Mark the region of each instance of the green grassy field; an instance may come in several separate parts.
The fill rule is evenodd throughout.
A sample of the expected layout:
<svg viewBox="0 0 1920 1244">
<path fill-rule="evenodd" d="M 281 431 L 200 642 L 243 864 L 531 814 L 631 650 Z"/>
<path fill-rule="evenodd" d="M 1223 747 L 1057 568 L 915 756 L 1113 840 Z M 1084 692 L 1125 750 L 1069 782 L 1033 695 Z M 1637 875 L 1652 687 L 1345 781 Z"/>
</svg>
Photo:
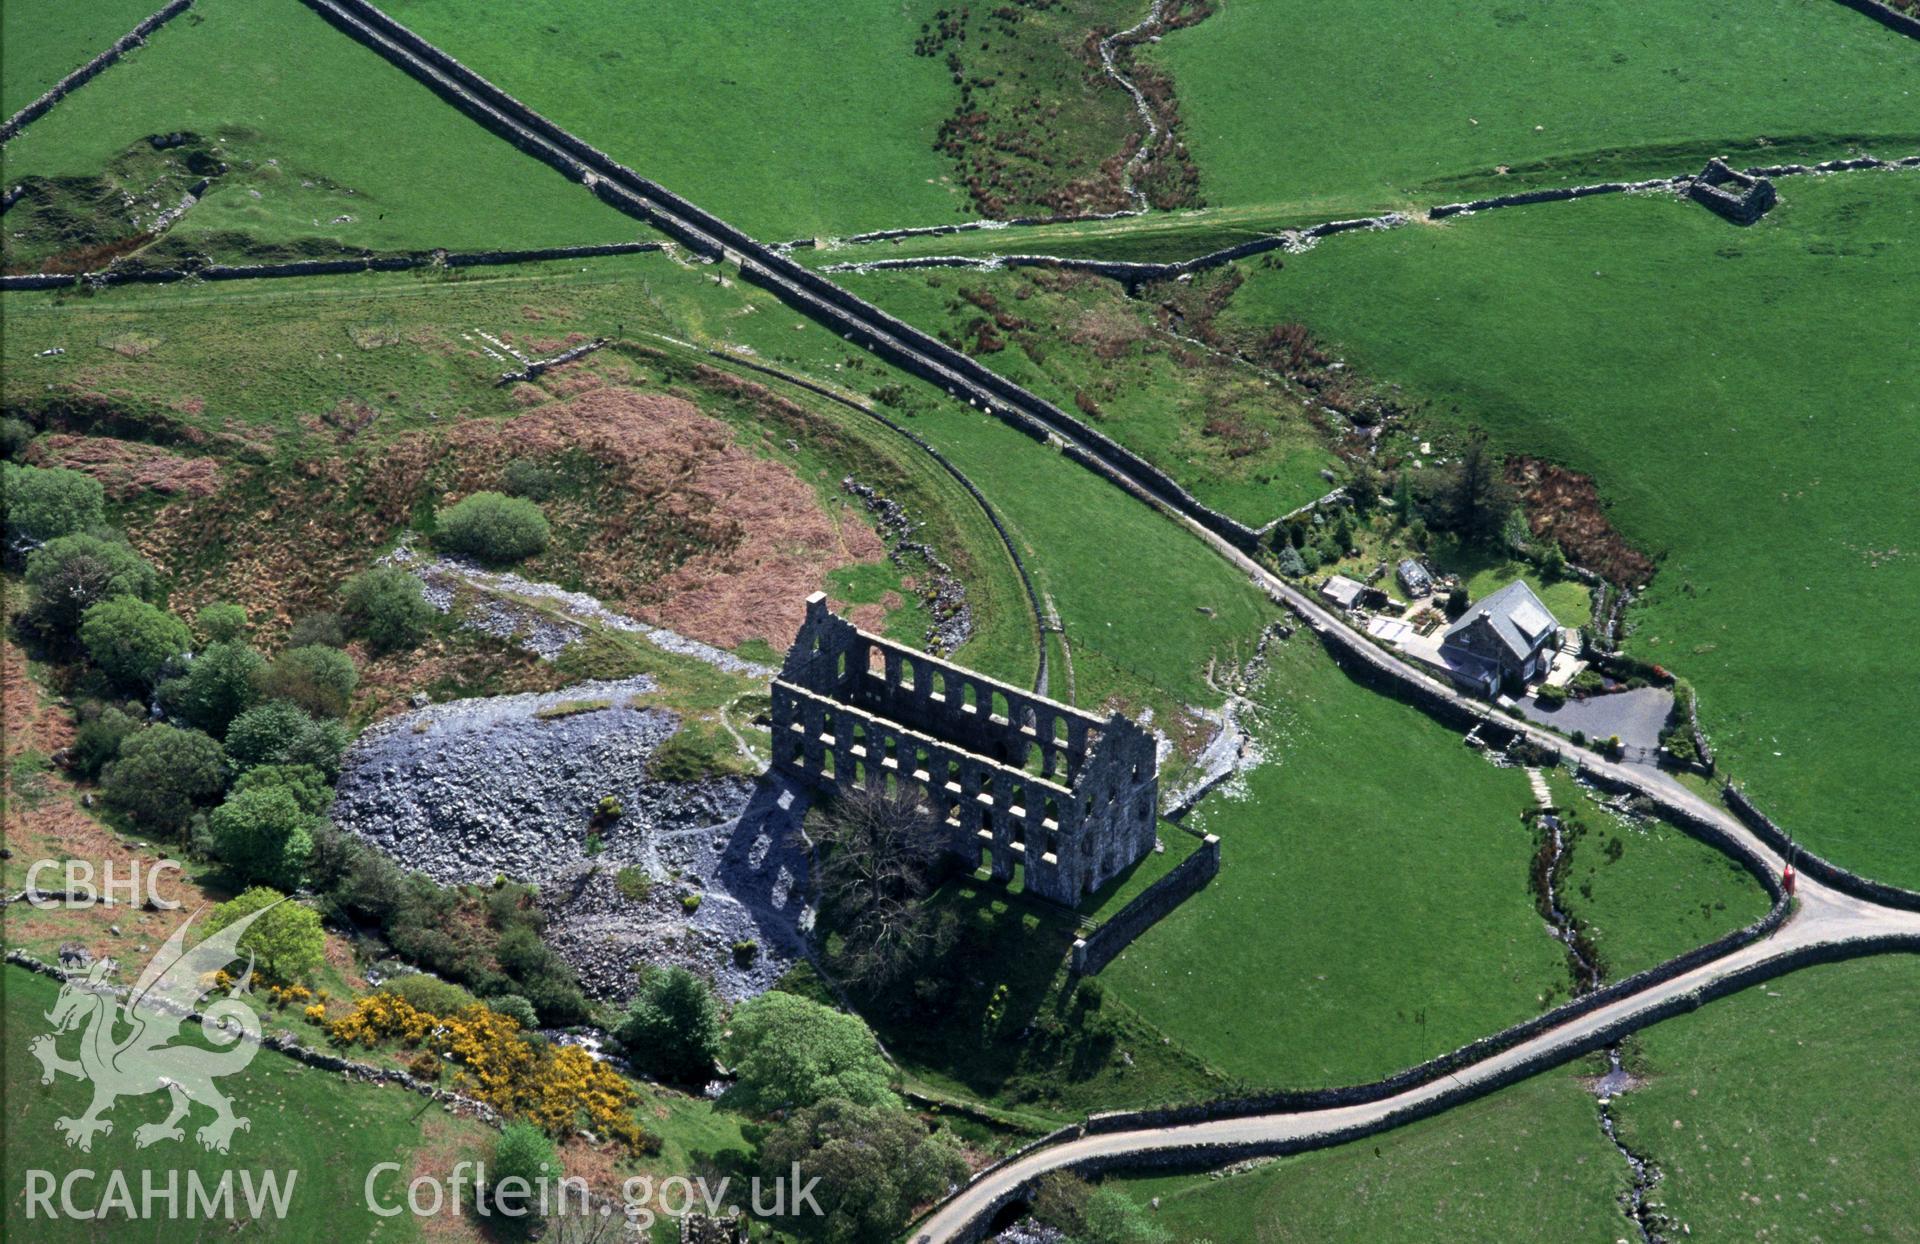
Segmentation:
<svg viewBox="0 0 1920 1244">
<path fill-rule="evenodd" d="M 1920 968 L 1912 957 L 1889 957 L 1803 970 L 1649 1029 L 1633 1039 L 1632 1067 L 1648 1081 L 1614 1100 L 1622 1139 L 1663 1172 L 1650 1197 L 1675 1224 L 1668 1238 L 1853 1239 L 1915 1240 L 1912 1194 L 1920 1153 L 1911 1121 L 1920 1111 L 1920 1062 L 1909 1024 Z M 1633 1228 L 1613 1199 L 1629 1186 L 1626 1162 L 1604 1138 L 1577 1063 L 1385 1135 L 1269 1163 L 1225 1177 L 1135 1177 L 1121 1185 L 1139 1202 L 1161 1199 L 1155 1220 L 1178 1241 L 1274 1244 L 1290 1241 L 1440 1241 L 1539 1238 L 1549 1222 L 1552 1239 L 1606 1242 L 1633 1238 Z"/>
<path fill-rule="evenodd" d="M 274 1240 L 418 1239 L 422 1222 L 409 1214 L 383 1219 L 367 1209 L 362 1186 L 375 1163 L 400 1162 L 402 1176 L 387 1176 L 380 1190 L 388 1198 L 415 1172 L 445 1172 L 455 1160 L 483 1156 L 491 1145 L 491 1130 L 476 1122 L 455 1117 L 411 1093 L 346 1082 L 264 1050 L 243 1070 L 218 1082 L 251 1129 L 235 1133 L 229 1155 L 208 1152 L 193 1138 L 193 1130 L 213 1116 L 198 1106 L 183 1123 L 187 1138 L 136 1150 L 135 1128 L 167 1115 L 165 1093 L 121 1101 L 109 1116 L 115 1126 L 86 1153 L 67 1147 L 53 1125 L 57 1118 L 82 1114 L 92 1096 L 90 1087 L 66 1075 L 43 1087 L 38 1062 L 24 1054 L 29 1037 L 47 1028 L 40 1016 L 52 1006 L 58 987 L 49 979 L 9 965 L 4 969 L 7 1058 L 4 1168 L 8 1194 L 5 1220 L 9 1237 L 40 1240 L 94 1240 L 120 1237 L 126 1220 L 27 1219 L 22 1192 L 30 1169 L 49 1171 L 57 1181 L 83 1167 L 98 1173 L 75 1183 L 75 1204 L 89 1210 L 106 1192 L 108 1171 L 122 1171 L 138 1203 L 142 1171 L 151 1171 L 162 1188 L 170 1171 L 178 1172 L 182 1223 L 171 1224 L 197 1234 L 225 1233 L 226 1223 L 184 1222 L 188 1170 L 211 1188 L 227 1170 L 234 1172 L 235 1219 L 250 1218 L 238 1173 L 293 1175 L 285 1219 L 264 1215 L 250 1224 L 250 1233 Z M 69 1034 L 60 1045 L 70 1057 L 76 1038 Z"/>
<path fill-rule="evenodd" d="M 1119 284 L 1093 277 L 1026 270 L 1000 273 L 968 272 L 841 274 L 836 278 L 858 295 L 976 355 L 982 363 L 1073 413 L 1163 468 L 1205 503 L 1255 527 L 1325 493 L 1330 486 L 1318 472 L 1337 464 L 1323 434 L 1297 399 L 1256 371 L 1184 344 L 1159 324 L 1152 305 L 1128 299 Z"/>
<path fill-rule="evenodd" d="M 1759 919 L 1769 908 L 1768 896 L 1745 869 L 1721 853 L 1661 821 L 1627 822 L 1602 806 L 1560 770 L 1548 775 L 1555 801 L 1586 827 L 1574 841 L 1560 895 L 1565 909 L 1586 927 L 1600 955 L 1607 979 L 1619 979 L 1639 972 Z"/>
<path fill-rule="evenodd" d="M 840 479 L 850 473 L 910 507 L 931 542 L 966 584 L 974 632 L 963 656 L 1017 683 L 1032 679 L 1037 654 L 1031 611 L 1010 559 L 977 503 L 924 453 L 871 420 L 795 388 L 783 393 L 800 414 L 771 420 L 768 405 L 716 383 L 699 369 L 717 361 L 648 333 L 664 323 L 646 300 L 644 269 L 627 256 L 586 266 L 561 264 L 453 279 L 397 275 L 290 281 L 244 287 L 119 289 L 81 300 L 8 295 L 9 408 L 53 422 L 213 455 L 237 489 L 202 505 L 246 520 L 213 541 L 214 554 L 170 569 L 181 584 L 231 572 L 236 550 L 280 545 L 286 522 L 306 523 L 312 506 L 244 505 L 279 484 L 302 487 L 310 464 L 353 454 L 359 441 L 380 445 L 441 432 L 456 417 L 501 418 L 523 412 L 525 395 L 494 387 L 499 364 L 479 353 L 474 334 L 484 330 L 527 349 L 576 334 L 629 338 L 576 367 L 641 391 L 677 394 L 735 427 L 742 445 L 787 465 L 813 488 L 823 509 L 849 523 L 867 519 L 841 492 Z M 925 613 L 890 562 L 847 569 L 848 601 L 897 602 L 890 625 L 917 644 L 924 638 Z M 587 550 L 564 528 L 544 561 L 527 569 L 535 577 L 573 578 Z M 341 530 L 356 530 L 368 507 L 335 489 L 311 502 L 340 513 Z M 374 413 L 346 446 L 335 415 L 344 401 Z M 364 558 L 395 532 L 376 523 L 379 531 L 345 545 Z M 139 494 L 128 503 L 147 520 L 165 499 Z M 45 360 L 34 355 L 63 341 L 69 353 Z M 211 435 L 217 448 L 193 450 L 194 439 Z M 83 395 L 113 393 L 102 407 Z"/>
<path fill-rule="evenodd" d="M 1263 760 L 1245 779 L 1244 795 L 1211 795 L 1189 819 L 1193 827 L 1222 837 L 1223 867 L 1215 881 L 1134 943 L 1102 976 L 1110 991 L 1215 1066 L 1254 1084 L 1311 1087 L 1371 1080 L 1505 1026 L 1570 996 L 1564 958 L 1533 909 L 1527 882 L 1532 841 L 1519 816 L 1532 802 L 1521 772 L 1494 768 L 1417 710 L 1360 689 L 1303 635 L 1273 649 L 1273 673 L 1255 699 L 1264 707 L 1255 735 Z M 1665 827 L 1616 831 L 1628 839 L 1619 861 L 1608 861 L 1603 832 L 1578 847 L 1570 881 L 1591 886 L 1592 898 L 1576 898 L 1615 974 L 1624 975 L 1714 938 L 1765 911 L 1764 894 L 1719 855 Z M 1581 814 L 1611 832 L 1611 819 L 1595 808 Z M 1206 999 L 1234 997 L 1224 1010 Z"/>
<path fill-rule="evenodd" d="M 1905 364 L 1914 352 L 1912 293 L 1920 281 L 1920 177 L 1894 173 L 1783 182 L 1781 205 L 1760 224 L 1741 231 L 1691 204 L 1661 196 L 1591 200 L 1331 242 L 1275 271 L 1254 269 L 1224 318 L 1249 328 L 1302 318 L 1368 376 L 1398 382 L 1427 403 L 1418 420 L 1437 427 L 1484 426 L 1503 449 L 1547 457 L 1594 476 L 1616 527 L 1660 562 L 1652 588 L 1631 611 L 1628 650 L 1692 679 L 1722 767 L 1809 847 L 1848 867 L 1898 883 L 1920 886 L 1920 834 L 1882 811 L 1920 797 L 1920 772 L 1905 754 L 1915 657 L 1886 628 L 1920 597 L 1920 508 L 1911 503 L 1920 450 L 1911 428 L 1920 404 L 1920 370 Z"/>
<path fill-rule="evenodd" d="M 542 0 L 538 4 L 476 7 L 449 0 L 401 0 L 386 11 L 531 106 L 643 174 L 768 240 L 948 221 L 976 214 L 931 143 L 950 106 L 948 74 L 940 62 L 911 53 L 923 15 L 895 0 L 860 0 L 825 11 L 799 8 L 776 0 L 700 0 L 696 3 L 621 5 L 602 0 Z"/>
<path fill-rule="evenodd" d="M 6 177 L 94 178 L 124 153 L 145 151 L 145 136 L 187 130 L 213 142 L 214 157 L 230 166 L 204 198 L 173 226 L 161 247 L 231 259 L 265 255 L 424 248 L 506 248 L 616 241 L 645 236 L 645 227 L 605 206 L 596 197 L 487 132 L 370 51 L 329 26 L 298 0 L 204 0 L 112 70 L 65 101 L 5 148 Z M 58 237 L 39 237 L 15 244 L 45 254 L 62 249 Z M 25 229 L 22 203 L 7 215 L 9 232 Z M 154 175 L 144 168 L 126 172 L 135 179 Z M 179 190 L 153 206 L 173 206 Z M 125 187 L 141 198 L 140 183 Z"/>
<path fill-rule="evenodd" d="M 98 0 L 79 6 L 55 0 L 10 0 L 0 15 L 0 116 L 9 116 L 42 94 L 62 78 L 108 48 L 162 4 L 142 0 Z"/>
<path fill-rule="evenodd" d="M 1255 734 L 1263 762 L 1244 778 L 1245 795 L 1213 794 L 1188 818 L 1193 827 L 1222 837 L 1222 869 L 1210 885 L 1144 934 L 1101 975 L 1108 990 L 1216 1066 L 1248 1082 L 1289 1088 L 1344 1084 L 1377 1078 L 1533 1014 L 1567 986 L 1558 947 L 1544 931 L 1526 891 L 1531 841 L 1519 819 L 1530 798 L 1521 772 L 1494 768 L 1417 710 L 1356 687 L 1305 634 L 1269 648 L 1274 670 L 1257 695 L 1263 710 Z"/>
<path fill-rule="evenodd" d="M 1253 204 L 1336 217 L 1362 209 L 1474 197 L 1473 190 L 1680 173 L 1721 152 L 1764 164 L 1804 154 L 1827 156 L 1859 144 L 1884 155 L 1909 154 L 1920 140 L 1913 98 L 1920 93 L 1920 61 L 1910 40 L 1828 0 L 1761 0 L 1733 6 L 1674 0 L 1572 7 L 1534 0 L 1490 6 L 1457 0 L 1422 5 L 1417 15 L 1362 0 L 1234 0 L 1193 28 L 1176 32 L 1148 53 L 1174 75 L 1188 143 L 1201 168 L 1201 191 L 1209 205 Z"/>
<path fill-rule="evenodd" d="M 1913 1025 L 1915 999 L 1920 997 L 1920 958 L 1894 956 L 1818 967 L 1787 976 L 1653 1028 L 1639 1038 L 1650 1084 L 1619 1099 L 1622 1140 L 1656 1160 L 1666 1175 L 1656 1189 L 1668 1213 L 1697 1238 L 1920 1240 L 1914 1193 L 1920 1179 L 1920 1056 Z"/>
<path fill-rule="evenodd" d="M 1612 1199 L 1627 1185 L 1627 1165 L 1606 1142 L 1597 1124 L 1592 1098 L 1568 1072 L 1557 1071 L 1379 1137 L 1275 1161 L 1224 1177 L 1161 1176 L 1126 1179 L 1121 1186 L 1142 1204 L 1161 1199 L 1153 1220 L 1183 1244 L 1205 1240 L 1218 1244 L 1359 1244 L 1544 1238 L 1605 1244 L 1631 1236 L 1632 1227 Z"/>
</svg>

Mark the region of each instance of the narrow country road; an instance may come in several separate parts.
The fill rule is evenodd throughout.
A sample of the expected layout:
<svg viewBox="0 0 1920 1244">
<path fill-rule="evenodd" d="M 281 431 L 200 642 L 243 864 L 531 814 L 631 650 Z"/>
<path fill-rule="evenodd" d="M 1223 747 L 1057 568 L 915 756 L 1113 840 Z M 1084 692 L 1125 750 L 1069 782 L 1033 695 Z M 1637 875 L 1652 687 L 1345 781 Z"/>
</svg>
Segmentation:
<svg viewBox="0 0 1920 1244">
<path fill-rule="evenodd" d="M 1920 954 L 1920 913 L 1883 906 L 1801 877 L 1797 887 L 1797 908 L 1774 933 L 1701 966 L 1592 1010 L 1487 1058 L 1393 1096 L 1362 1104 L 1307 1111 L 1281 1111 L 1181 1125 L 1082 1134 L 1040 1147 L 982 1175 L 953 1195 L 917 1228 L 913 1238 L 922 1244 L 977 1240 L 995 1213 L 1017 1199 L 1044 1173 L 1065 1167 L 1093 1171 L 1107 1168 L 1169 1166 L 1199 1171 L 1254 1156 L 1319 1148 L 1398 1126 L 1588 1052 L 1669 1014 L 1673 1005 L 1717 986 L 1738 986 L 1792 969 L 1809 949 L 1831 947 L 1842 958 L 1848 943 L 1859 943 L 1862 954 L 1902 948 Z M 1734 817 L 1663 776 L 1609 761 L 1540 728 L 1502 717 L 1500 723 L 1610 779 L 1714 823 L 1764 867 L 1778 874 L 1786 862 Z M 1328 642 L 1345 647 L 1370 664 L 1424 684 L 1477 713 L 1485 708 L 1373 645 L 1316 602 L 1189 518 L 1180 519 Z"/>
<path fill-rule="evenodd" d="M 1315 1111 L 1275 1113 L 1162 1128 L 1089 1134 L 1038 1149 L 972 1183 L 946 1202 L 920 1226 L 914 1239 L 930 1243 L 975 1240 L 992 1216 L 1044 1173 L 1064 1167 L 1150 1166 L 1173 1157 L 1175 1166 L 1193 1169 L 1224 1165 L 1250 1156 L 1320 1147 L 1392 1127 L 1411 1111 L 1470 1097 L 1504 1084 L 1506 1077 L 1560 1053 L 1571 1059 L 1656 1018 L 1659 1007 L 1719 981 L 1750 976 L 1759 980 L 1794 951 L 1861 938 L 1905 935 L 1920 950 L 1920 913 L 1890 911 L 1814 885 L 1801 885 L 1799 911 L 1776 934 L 1658 986 L 1608 1005 L 1458 1072 L 1377 1102 Z"/>
<path fill-rule="evenodd" d="M 618 209 L 650 223 L 700 255 L 738 264 L 741 274 L 862 348 L 1047 443 L 1177 519 L 1346 656 L 1459 712 L 1489 719 L 1487 709 L 1351 631 L 1332 613 L 1246 555 L 1259 533 L 1207 508 L 1148 460 L 963 353 L 853 295 L 831 281 L 625 166 L 522 104 L 365 0 L 304 0 L 308 5 L 484 126 L 587 187 Z M 1396 1126 L 1530 1075 L 1706 999 L 1809 961 L 1809 952 L 1831 947 L 1831 957 L 1896 950 L 1920 951 L 1920 912 L 1879 905 L 1802 877 L 1797 909 L 1768 937 L 1740 945 L 1720 957 L 1582 1011 L 1563 1022 L 1398 1094 L 1362 1104 L 1307 1111 L 1283 1110 L 1187 1124 L 1093 1132 L 1056 1140 L 986 1172 L 936 1209 L 914 1233 L 929 1242 L 976 1239 L 995 1211 L 1017 1198 L 1032 1180 L 1050 1169 L 1162 1164 L 1203 1168 L 1262 1153 L 1297 1151 Z M 1786 862 L 1739 820 L 1665 777 L 1612 761 L 1527 722 L 1501 717 L 1497 722 L 1569 761 L 1688 819 L 1713 826 L 1730 848 L 1777 876 Z"/>
</svg>

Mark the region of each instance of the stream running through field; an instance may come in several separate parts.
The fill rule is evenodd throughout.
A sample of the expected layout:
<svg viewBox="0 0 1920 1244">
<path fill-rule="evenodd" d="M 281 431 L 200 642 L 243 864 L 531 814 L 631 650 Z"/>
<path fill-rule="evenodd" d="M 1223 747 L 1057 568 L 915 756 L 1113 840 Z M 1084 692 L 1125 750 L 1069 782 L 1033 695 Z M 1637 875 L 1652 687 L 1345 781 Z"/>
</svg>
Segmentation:
<svg viewBox="0 0 1920 1244">
<path fill-rule="evenodd" d="M 1575 998 L 1599 988 L 1604 975 L 1579 927 L 1579 921 L 1565 909 L 1558 891 L 1568 856 L 1567 834 L 1557 813 L 1545 808 L 1538 818 L 1545 835 L 1535 862 L 1536 899 L 1556 939 L 1565 945 Z M 1657 1166 L 1648 1158 L 1631 1150 L 1619 1137 L 1612 1101 L 1633 1086 L 1633 1076 L 1624 1068 L 1622 1049 L 1618 1043 L 1607 1047 L 1608 1072 L 1594 1083 L 1601 1131 L 1627 1164 L 1631 1178 L 1630 1188 L 1619 1197 L 1624 1212 L 1633 1221 L 1642 1244 L 1667 1244 L 1661 1214 L 1649 1205 L 1649 1194 L 1662 1175 Z"/>
</svg>

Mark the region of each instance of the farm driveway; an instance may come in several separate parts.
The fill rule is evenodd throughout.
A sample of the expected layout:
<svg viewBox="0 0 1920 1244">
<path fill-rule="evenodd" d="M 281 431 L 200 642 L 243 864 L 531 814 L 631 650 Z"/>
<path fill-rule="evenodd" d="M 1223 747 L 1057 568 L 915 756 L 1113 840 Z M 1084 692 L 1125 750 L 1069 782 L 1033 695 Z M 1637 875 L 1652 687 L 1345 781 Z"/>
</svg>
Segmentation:
<svg viewBox="0 0 1920 1244">
<path fill-rule="evenodd" d="M 1528 719 L 1569 733 L 1582 730 L 1589 739 L 1602 740 L 1615 735 L 1628 747 L 1656 748 L 1673 702 L 1672 693 L 1664 689 L 1649 687 L 1594 696 L 1582 700 L 1570 699 L 1558 709 L 1542 706 L 1533 696 L 1520 700 L 1517 706 Z"/>
</svg>

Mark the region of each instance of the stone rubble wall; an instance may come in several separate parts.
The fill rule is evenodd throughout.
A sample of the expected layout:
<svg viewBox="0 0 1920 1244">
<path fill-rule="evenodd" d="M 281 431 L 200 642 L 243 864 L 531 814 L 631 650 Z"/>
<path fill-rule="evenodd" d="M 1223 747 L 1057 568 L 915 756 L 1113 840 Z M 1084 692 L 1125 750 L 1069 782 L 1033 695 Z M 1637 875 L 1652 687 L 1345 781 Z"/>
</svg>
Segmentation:
<svg viewBox="0 0 1920 1244">
<path fill-rule="evenodd" d="M 68 94 L 82 86 L 123 57 L 127 52 L 143 44 L 148 36 L 192 6 L 193 0 L 171 0 L 171 2 L 149 16 L 108 48 L 63 78 L 47 91 L 0 124 L 0 143 L 8 142 L 26 126 L 43 115 Z"/>
<path fill-rule="evenodd" d="M 1089 448 L 1109 477 L 1130 474 L 1162 504 L 1204 523 L 1246 549 L 1258 544 L 1255 531 L 1201 504 L 1161 470 L 1084 423 L 927 334 L 877 309 L 816 273 L 621 164 L 547 120 L 363 0 L 305 0 L 325 18 L 375 49 L 486 127 L 589 187 L 612 206 L 651 223 L 704 257 L 738 262 L 742 275 L 834 329 L 847 339 L 993 416 L 1012 422 L 1034 421 Z"/>
<path fill-rule="evenodd" d="M 707 350 L 711 357 L 790 383 L 865 415 L 909 440 L 930 457 L 972 497 L 996 532 L 1014 565 L 1029 603 L 1036 630 L 1039 657 L 1034 692 L 1046 695 L 1048 683 L 1047 646 L 1044 641 L 1046 614 L 1022 554 L 996 511 L 984 494 L 946 455 L 918 434 L 878 411 L 808 379 L 718 350 Z"/>
<path fill-rule="evenodd" d="M 1920 18 L 1904 14 L 1876 0 L 1838 0 L 1844 5 L 1895 31 L 1920 40 Z"/>
<path fill-rule="evenodd" d="M 280 278 L 413 270 L 440 267 L 452 269 L 650 252 L 665 249 L 662 242 L 632 242 L 515 250 L 456 252 L 439 250 L 391 255 L 368 254 L 331 259 L 302 260 L 248 265 L 230 265 L 199 261 L 159 269 L 123 264 L 84 274 L 26 274 L 0 277 L 0 289 L 43 289 L 85 285 L 99 287 L 136 283 L 146 284 L 167 283 L 196 279 L 211 281 Z"/>
<path fill-rule="evenodd" d="M 1920 912 L 1920 894 L 1860 876 L 1831 863 L 1797 845 L 1786 832 L 1755 806 L 1745 792 L 1729 782 L 1723 788 L 1723 796 L 1733 812 L 1752 832 L 1785 858 L 1801 873 L 1835 889 L 1882 905 Z"/>
<path fill-rule="evenodd" d="M 1134 940 L 1175 909 L 1182 901 L 1206 885 L 1219 871 L 1220 839 L 1210 834 L 1204 837 L 1202 846 L 1085 937 L 1075 941 L 1071 951 L 1071 969 L 1077 976 L 1097 975 Z"/>
<path fill-rule="evenodd" d="M 1085 1177 L 1116 1171 L 1159 1172 L 1214 1170 L 1249 1159 L 1297 1154 L 1384 1133 L 1443 1112 L 1610 1045 L 1633 1032 L 1692 1011 L 1709 1002 L 1805 967 L 1885 953 L 1920 952 L 1920 937 L 1889 935 L 1804 947 L 1748 967 L 1604 1027 L 1574 1043 L 1548 1049 L 1482 1080 L 1460 1085 L 1374 1120 L 1286 1139 L 1230 1143 L 1200 1142 L 1090 1158 L 1064 1165 Z M 971 1244 L 984 1238 L 988 1225 L 1000 1211 L 1031 1196 L 1035 1181 L 1028 1181 L 1001 1194 L 954 1240 Z M 1076 1138 L 1065 1128 L 1045 1143 L 1052 1144 Z"/>
</svg>

